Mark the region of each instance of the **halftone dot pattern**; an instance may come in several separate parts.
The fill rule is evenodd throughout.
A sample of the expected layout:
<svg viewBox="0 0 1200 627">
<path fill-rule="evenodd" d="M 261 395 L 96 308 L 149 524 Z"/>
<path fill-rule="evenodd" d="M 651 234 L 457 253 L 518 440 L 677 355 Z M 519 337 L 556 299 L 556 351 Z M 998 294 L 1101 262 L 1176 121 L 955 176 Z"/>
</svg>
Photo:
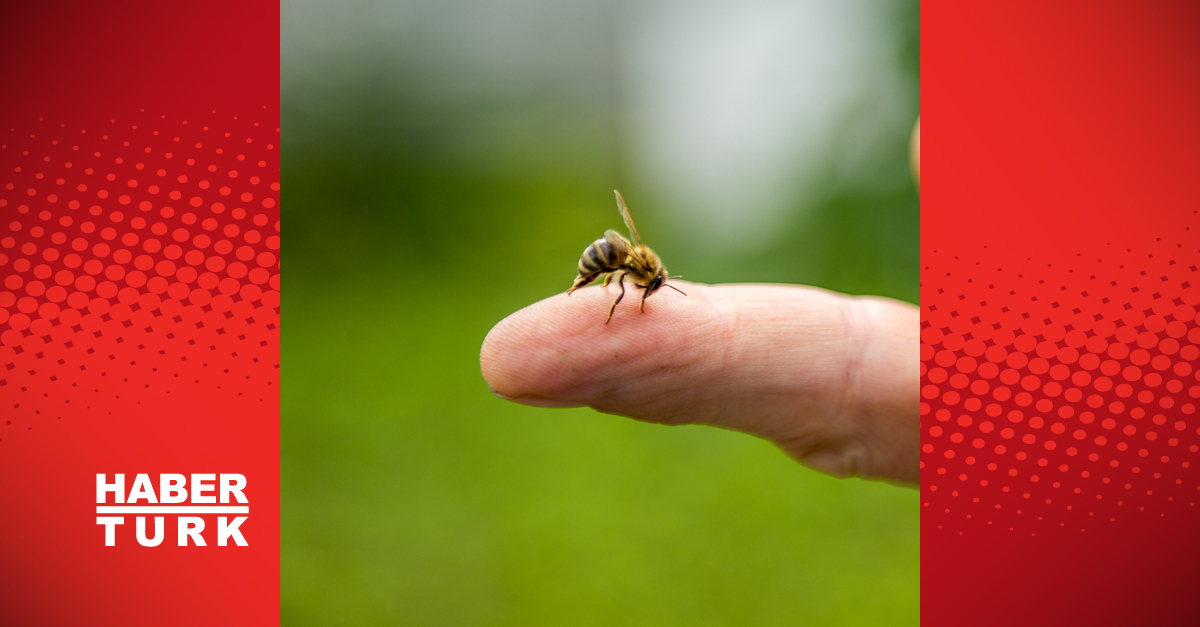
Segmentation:
<svg viewBox="0 0 1200 627">
<path fill-rule="evenodd" d="M 260 402 L 264 385 L 278 385 L 280 253 L 278 129 L 265 109 L 260 116 L 213 113 L 203 119 L 175 119 L 142 111 L 87 126 L 41 119 L 0 128 L 0 364 L 0 446 L 11 446 L 18 437 L 35 437 L 39 422 L 103 411 L 155 394 L 180 393 L 185 386 Z"/>
<path fill-rule="evenodd" d="M 920 359 L 922 515 L 938 529 L 955 534 L 990 532 L 1034 534 L 1050 532 L 1084 533 L 1101 525 L 1118 525 L 1135 517 L 1198 516 L 1196 504 L 1200 499 L 1200 423 L 1196 413 L 1200 397 L 1200 247 L 1189 226 L 1183 232 L 1135 246 L 1109 243 L 1102 254 L 1090 259 L 1079 253 L 1074 264 L 1048 263 L 1031 256 L 1016 265 L 985 247 L 974 257 L 936 253 L 923 258 Z"/>
</svg>

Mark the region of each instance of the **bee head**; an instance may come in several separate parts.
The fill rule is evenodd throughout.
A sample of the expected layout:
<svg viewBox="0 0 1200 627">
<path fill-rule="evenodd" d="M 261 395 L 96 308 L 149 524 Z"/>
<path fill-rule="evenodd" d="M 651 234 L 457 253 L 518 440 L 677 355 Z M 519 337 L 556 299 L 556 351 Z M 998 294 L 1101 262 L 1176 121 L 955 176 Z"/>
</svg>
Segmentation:
<svg viewBox="0 0 1200 627">
<path fill-rule="evenodd" d="M 660 272 L 647 287 L 647 296 L 651 295 L 663 286 L 668 277 L 665 268 L 660 271 Z"/>
</svg>

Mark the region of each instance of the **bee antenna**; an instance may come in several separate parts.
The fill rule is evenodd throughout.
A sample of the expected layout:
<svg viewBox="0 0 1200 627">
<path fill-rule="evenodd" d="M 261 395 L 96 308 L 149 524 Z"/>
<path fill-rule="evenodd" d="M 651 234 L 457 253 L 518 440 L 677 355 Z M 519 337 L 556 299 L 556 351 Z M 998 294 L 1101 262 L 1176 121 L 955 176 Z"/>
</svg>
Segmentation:
<svg viewBox="0 0 1200 627">
<path fill-rule="evenodd" d="M 669 287 L 682 294 L 687 297 L 687 294 L 681 290 L 669 284 L 664 283 L 665 286 Z"/>
<path fill-rule="evenodd" d="M 673 279 L 682 278 L 682 275 L 674 275 L 676 276 L 672 276 L 666 277 L 669 279 Z"/>
</svg>

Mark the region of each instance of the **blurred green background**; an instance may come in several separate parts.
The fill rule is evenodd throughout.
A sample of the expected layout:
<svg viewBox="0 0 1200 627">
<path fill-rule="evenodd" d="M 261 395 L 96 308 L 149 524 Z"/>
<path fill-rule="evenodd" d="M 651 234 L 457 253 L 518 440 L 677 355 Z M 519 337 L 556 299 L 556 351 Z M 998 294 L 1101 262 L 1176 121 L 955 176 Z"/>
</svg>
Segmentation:
<svg viewBox="0 0 1200 627">
<path fill-rule="evenodd" d="M 282 2 L 283 205 L 289 267 L 283 310 L 281 611 L 285 625 L 917 625 L 920 571 L 917 492 L 873 482 L 831 479 L 802 467 L 762 440 L 713 428 L 652 426 L 587 410 L 538 410 L 493 398 L 479 375 L 478 350 L 487 331 L 506 314 L 569 287 L 582 248 L 608 228 L 620 228 L 610 190 L 622 189 L 647 240 L 675 273 L 700 282 L 764 281 L 812 284 L 855 294 L 878 294 L 918 302 L 919 202 L 907 172 L 907 140 L 919 107 L 918 2 L 777 3 L 413 2 Z"/>
</svg>

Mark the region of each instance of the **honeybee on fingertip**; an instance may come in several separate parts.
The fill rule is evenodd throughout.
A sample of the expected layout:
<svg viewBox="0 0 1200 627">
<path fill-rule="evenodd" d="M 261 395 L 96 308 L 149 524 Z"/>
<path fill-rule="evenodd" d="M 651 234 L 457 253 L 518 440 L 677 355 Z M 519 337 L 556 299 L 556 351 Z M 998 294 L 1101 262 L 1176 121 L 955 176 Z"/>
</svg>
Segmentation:
<svg viewBox="0 0 1200 627">
<path fill-rule="evenodd" d="M 640 302 L 640 311 L 644 314 L 645 300 L 664 285 L 686 296 L 683 291 L 667 283 L 668 279 L 681 277 L 670 276 L 657 254 L 643 244 L 625 201 L 618 190 L 614 191 L 619 212 L 632 238 L 632 242 L 613 230 L 607 230 L 603 237 L 591 243 L 582 253 L 578 266 L 578 275 L 567 292 L 568 296 L 574 291 L 591 283 L 601 274 L 607 274 L 603 284 L 607 288 L 615 275 L 621 291 L 611 305 L 605 325 L 611 320 L 616 307 L 625 295 L 624 279 L 628 276 L 636 288 L 644 290 Z"/>
</svg>

